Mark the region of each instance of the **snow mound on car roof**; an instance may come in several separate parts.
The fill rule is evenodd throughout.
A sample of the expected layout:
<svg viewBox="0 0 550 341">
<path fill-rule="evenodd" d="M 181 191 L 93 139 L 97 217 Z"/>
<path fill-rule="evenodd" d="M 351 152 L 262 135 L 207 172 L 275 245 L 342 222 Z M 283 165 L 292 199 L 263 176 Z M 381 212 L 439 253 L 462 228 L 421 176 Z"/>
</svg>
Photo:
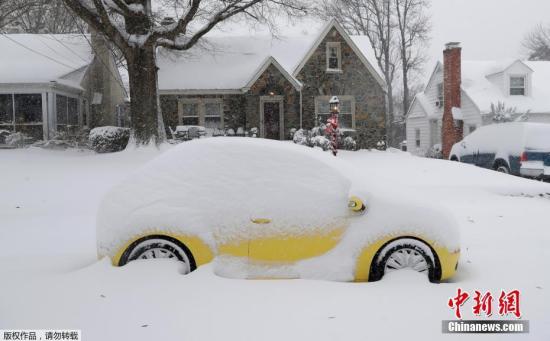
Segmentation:
<svg viewBox="0 0 550 341">
<path fill-rule="evenodd" d="M 138 170 L 112 189 L 104 198 L 99 210 L 97 228 L 99 254 L 113 256 L 121 244 L 141 234 L 157 231 L 197 235 L 214 247 L 213 233 L 216 233 L 217 242 L 245 235 L 252 237 L 267 233 L 305 233 L 342 224 L 347 212 L 347 203 L 350 182 L 328 164 L 337 160 L 328 154 L 288 143 L 242 138 L 212 138 L 183 143 L 168 151 Z M 273 221 L 267 225 L 256 225 L 250 221 L 257 218 L 267 218 Z"/>
</svg>

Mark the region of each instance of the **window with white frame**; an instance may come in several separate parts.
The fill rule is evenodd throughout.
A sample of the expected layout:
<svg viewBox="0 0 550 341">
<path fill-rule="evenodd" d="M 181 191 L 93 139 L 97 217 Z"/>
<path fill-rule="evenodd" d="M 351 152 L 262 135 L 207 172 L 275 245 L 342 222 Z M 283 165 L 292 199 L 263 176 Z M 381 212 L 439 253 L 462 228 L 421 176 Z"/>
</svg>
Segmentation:
<svg viewBox="0 0 550 341">
<path fill-rule="evenodd" d="M 80 101 L 76 98 L 57 94 L 56 97 L 56 107 L 57 127 L 57 131 L 72 134 L 76 133 L 79 125 L 79 107 L 78 102 Z"/>
<path fill-rule="evenodd" d="M 200 125 L 199 118 L 198 102 L 195 103 L 193 102 L 182 103 L 182 119 L 180 120 L 180 124 L 185 125 Z"/>
<path fill-rule="evenodd" d="M 326 45 L 326 53 L 327 67 L 327 71 L 340 71 L 341 69 L 341 44 L 338 42 L 328 42 Z"/>
<path fill-rule="evenodd" d="M 415 142 L 416 148 L 420 148 L 421 144 L 421 132 L 419 128 L 415 129 Z"/>
<path fill-rule="evenodd" d="M 43 139 L 42 106 L 42 94 L 38 93 L 32 94 L 17 94 L 11 93 L 9 94 L 0 94 L 0 130 L 5 130 L 21 132 L 36 139 Z"/>
<path fill-rule="evenodd" d="M 181 102 L 181 113 L 180 124 L 185 125 L 193 125 L 204 126 L 209 133 L 216 133 L 223 130 L 224 125 L 223 112 L 223 101 L 220 99 L 183 99 Z"/>
<path fill-rule="evenodd" d="M 437 86 L 437 93 L 438 97 L 437 101 L 436 106 L 440 108 L 443 107 L 444 99 L 444 90 L 443 83 L 439 83 Z"/>
<path fill-rule="evenodd" d="M 339 123 L 340 128 L 355 128 L 355 100 L 353 96 L 338 96 L 340 102 L 339 109 L 340 107 Z M 329 102 L 332 96 L 319 96 L 315 98 L 315 105 L 317 125 L 326 124 L 327 120 L 331 116 L 330 106 Z"/>
<path fill-rule="evenodd" d="M 524 96 L 526 93 L 525 81 L 525 77 L 523 76 L 513 76 L 511 77 L 510 78 L 510 95 L 518 95 Z"/>
</svg>

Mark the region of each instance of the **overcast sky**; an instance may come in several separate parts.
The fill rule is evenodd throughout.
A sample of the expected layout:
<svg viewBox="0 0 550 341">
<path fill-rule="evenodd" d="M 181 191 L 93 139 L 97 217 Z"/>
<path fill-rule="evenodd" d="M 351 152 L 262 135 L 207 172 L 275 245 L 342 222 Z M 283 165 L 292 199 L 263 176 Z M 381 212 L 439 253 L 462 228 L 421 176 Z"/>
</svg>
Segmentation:
<svg viewBox="0 0 550 341">
<path fill-rule="evenodd" d="M 538 23 L 550 23 L 550 0 L 432 0 L 431 8 L 433 28 L 430 52 L 432 59 L 441 59 L 445 42 L 454 41 L 462 42 L 463 50 L 463 58 L 468 59 L 491 59 L 518 58 L 522 57 L 521 42 L 526 32 Z"/>
</svg>

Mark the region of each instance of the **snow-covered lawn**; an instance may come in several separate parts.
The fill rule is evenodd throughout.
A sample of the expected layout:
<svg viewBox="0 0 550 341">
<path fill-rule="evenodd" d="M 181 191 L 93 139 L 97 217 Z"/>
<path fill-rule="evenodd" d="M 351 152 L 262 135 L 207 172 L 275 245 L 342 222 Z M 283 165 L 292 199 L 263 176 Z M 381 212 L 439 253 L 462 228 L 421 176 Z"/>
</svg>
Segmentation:
<svg viewBox="0 0 550 341">
<path fill-rule="evenodd" d="M 339 156 L 355 184 L 363 183 L 403 199 L 448 207 L 460 223 L 462 255 L 458 273 L 451 283 L 430 284 L 424 276 L 408 271 L 395 272 L 376 283 L 344 283 L 300 280 L 254 281 L 228 279 L 214 276 L 211 266 L 202 267 L 188 276 L 181 276 L 177 264 L 167 261 L 131 263 L 123 268 L 113 268 L 107 260 L 96 261 L 95 215 L 101 196 L 128 173 L 160 153 L 155 149 L 134 150 L 105 155 L 74 151 L 58 152 L 30 149 L 31 150 L 0 150 L 0 329 L 28 328 L 35 329 L 81 329 L 85 340 L 365 340 L 376 339 L 439 340 L 446 338 L 550 340 L 550 227 L 550 185 L 509 176 L 457 163 L 417 158 L 398 152 L 343 152 Z M 523 319 L 530 320 L 531 333 L 527 335 L 441 335 L 441 320 L 453 319 L 453 311 L 446 306 L 448 298 L 455 295 L 458 287 L 471 293 L 475 290 L 493 292 L 497 311 L 499 290 L 520 289 Z M 473 318 L 471 298 L 462 308 L 464 319 Z"/>
</svg>

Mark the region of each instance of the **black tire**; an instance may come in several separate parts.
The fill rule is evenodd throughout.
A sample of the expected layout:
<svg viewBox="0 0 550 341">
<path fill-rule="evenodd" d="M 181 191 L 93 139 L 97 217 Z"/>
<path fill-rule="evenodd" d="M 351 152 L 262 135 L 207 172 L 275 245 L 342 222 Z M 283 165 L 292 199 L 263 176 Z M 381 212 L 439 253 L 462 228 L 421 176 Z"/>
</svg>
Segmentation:
<svg viewBox="0 0 550 341">
<path fill-rule="evenodd" d="M 441 276 L 441 267 L 439 259 L 435 251 L 432 247 L 420 239 L 415 237 L 402 237 L 390 241 L 383 245 L 376 253 L 371 264 L 369 277 L 369 281 L 377 281 L 383 278 L 388 260 L 396 252 L 404 250 L 411 250 L 416 252 L 424 258 L 428 268 L 427 273 L 429 281 L 433 283 L 439 283 Z M 430 249 L 431 255 L 426 254 L 426 248 Z"/>
<path fill-rule="evenodd" d="M 118 265 L 122 266 L 134 260 L 142 258 L 148 252 L 152 250 L 160 250 L 161 252 L 165 252 L 171 256 L 166 258 L 176 258 L 180 261 L 188 264 L 189 272 L 196 270 L 196 263 L 192 254 L 186 246 L 178 240 L 169 236 L 159 235 L 151 235 L 139 239 L 135 241 L 125 250 L 120 259 Z"/>
<path fill-rule="evenodd" d="M 510 168 L 505 160 L 501 159 L 497 159 L 499 160 L 496 160 L 493 166 L 493 168 L 495 171 L 507 174 L 510 174 Z"/>
<path fill-rule="evenodd" d="M 454 161 L 459 162 L 459 160 L 457 156 L 456 155 L 452 155 L 450 158 L 450 161 Z"/>
</svg>

